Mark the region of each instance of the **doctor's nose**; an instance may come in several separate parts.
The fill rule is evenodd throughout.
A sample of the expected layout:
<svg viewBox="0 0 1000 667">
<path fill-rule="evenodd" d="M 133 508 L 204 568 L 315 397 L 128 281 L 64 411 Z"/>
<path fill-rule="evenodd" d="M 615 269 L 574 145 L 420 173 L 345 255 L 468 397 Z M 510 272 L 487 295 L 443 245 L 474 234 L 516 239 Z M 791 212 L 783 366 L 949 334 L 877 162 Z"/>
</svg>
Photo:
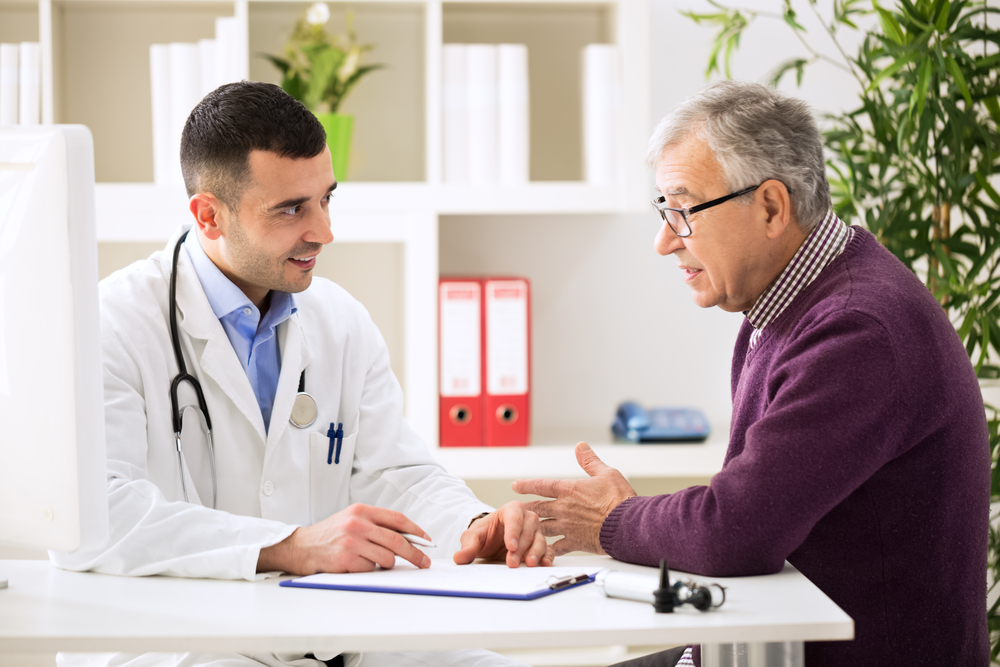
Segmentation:
<svg viewBox="0 0 1000 667">
<path fill-rule="evenodd" d="M 664 221 L 654 241 L 654 250 L 659 254 L 663 256 L 669 255 L 684 247 L 684 239 L 678 236 Z"/>
<path fill-rule="evenodd" d="M 330 217 L 328 211 L 321 211 L 313 215 L 308 232 L 304 240 L 315 243 L 328 244 L 334 240 Z"/>
</svg>

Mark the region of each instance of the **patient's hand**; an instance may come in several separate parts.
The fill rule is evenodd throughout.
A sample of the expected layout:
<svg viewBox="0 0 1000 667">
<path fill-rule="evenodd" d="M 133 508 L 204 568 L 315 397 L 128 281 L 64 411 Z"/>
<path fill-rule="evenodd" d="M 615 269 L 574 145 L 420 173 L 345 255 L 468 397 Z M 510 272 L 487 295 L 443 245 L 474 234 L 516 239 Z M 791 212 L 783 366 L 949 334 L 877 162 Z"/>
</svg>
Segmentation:
<svg viewBox="0 0 1000 667">
<path fill-rule="evenodd" d="M 638 495 L 621 473 L 602 462 L 586 443 L 582 442 L 576 446 L 575 452 L 578 462 L 589 477 L 576 480 L 551 480 L 541 479 L 517 480 L 511 486 L 516 493 L 539 495 L 553 500 L 538 500 L 526 503 L 527 508 L 534 511 L 542 519 L 541 532 L 546 536 L 564 536 L 552 545 L 557 556 L 573 551 L 586 551 L 599 554 L 605 553 L 600 544 L 599 537 L 602 524 L 613 509 L 624 500 Z"/>
</svg>

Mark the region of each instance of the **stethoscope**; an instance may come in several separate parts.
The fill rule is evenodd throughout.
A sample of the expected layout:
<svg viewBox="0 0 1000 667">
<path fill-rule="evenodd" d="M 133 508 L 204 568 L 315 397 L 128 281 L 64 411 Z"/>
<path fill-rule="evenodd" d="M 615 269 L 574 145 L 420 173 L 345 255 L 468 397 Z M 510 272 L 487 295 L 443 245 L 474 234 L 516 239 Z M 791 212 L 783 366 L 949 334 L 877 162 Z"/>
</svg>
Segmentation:
<svg viewBox="0 0 1000 667">
<path fill-rule="evenodd" d="M 214 450 L 214 441 L 210 416 L 201 385 L 197 378 L 187 372 L 179 340 L 176 321 L 176 281 L 178 261 L 180 250 L 190 230 L 182 235 L 174 248 L 169 288 L 169 324 L 172 347 L 179 371 L 171 383 L 170 392 L 173 425 L 182 489 L 185 503 L 189 501 L 184 474 L 184 467 L 181 443 L 181 435 L 183 419 L 178 402 L 178 389 L 182 382 L 188 382 L 195 392 L 208 437 L 208 444 L 212 479 L 213 509 L 217 508 L 217 477 Z M 289 420 L 292 425 L 301 429 L 309 428 L 315 421 L 318 414 L 317 406 L 313 397 L 305 391 L 305 374 L 304 369 L 300 376 L 298 391 L 294 400 Z"/>
</svg>

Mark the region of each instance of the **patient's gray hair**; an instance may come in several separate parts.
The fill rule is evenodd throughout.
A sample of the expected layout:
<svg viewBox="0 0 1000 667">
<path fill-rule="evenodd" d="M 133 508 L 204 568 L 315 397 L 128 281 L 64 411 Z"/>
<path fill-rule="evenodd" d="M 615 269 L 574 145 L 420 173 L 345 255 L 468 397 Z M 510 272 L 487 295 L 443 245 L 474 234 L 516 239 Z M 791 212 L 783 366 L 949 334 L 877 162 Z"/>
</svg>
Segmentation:
<svg viewBox="0 0 1000 667">
<path fill-rule="evenodd" d="M 659 122 L 650 139 L 646 159 L 647 165 L 654 168 L 665 150 L 680 144 L 692 133 L 706 141 L 720 164 L 730 193 L 774 179 L 782 181 L 790 192 L 792 210 L 801 229 L 808 233 L 821 221 L 831 207 L 830 189 L 825 173 L 823 146 L 820 133 L 807 104 L 759 84 L 734 81 L 722 81 L 709 86 L 674 108 Z M 748 204 L 753 199 L 751 194 L 737 200 Z"/>
</svg>

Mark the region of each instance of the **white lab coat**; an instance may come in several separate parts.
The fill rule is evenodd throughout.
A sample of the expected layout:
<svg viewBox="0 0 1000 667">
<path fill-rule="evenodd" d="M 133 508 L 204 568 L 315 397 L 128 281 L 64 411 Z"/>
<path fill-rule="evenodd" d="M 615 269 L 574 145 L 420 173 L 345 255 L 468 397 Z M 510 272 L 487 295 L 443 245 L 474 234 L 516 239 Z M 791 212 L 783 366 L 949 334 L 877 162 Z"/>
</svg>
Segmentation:
<svg viewBox="0 0 1000 667">
<path fill-rule="evenodd" d="M 184 502 L 171 417 L 169 387 L 177 371 L 168 329 L 168 290 L 172 252 L 182 228 L 163 251 L 110 276 L 100 286 L 110 522 L 110 540 L 103 548 L 71 554 L 49 554 L 58 567 L 133 576 L 160 574 L 188 577 L 257 579 L 256 564 L 260 549 L 285 539 L 297 526 L 310 525 L 356 502 L 399 510 L 425 530 L 440 545 L 430 558 L 450 558 L 471 518 L 491 508 L 478 501 L 462 481 L 448 474 L 432 458 L 426 446 L 402 418 L 403 394 L 390 368 L 386 345 L 366 310 L 342 288 L 319 277 L 296 298 L 298 311 L 277 329 L 282 362 L 269 433 L 265 431 L 261 412 L 247 377 L 224 330 L 212 310 L 185 249 L 180 252 L 177 283 L 178 331 L 187 369 L 202 385 L 212 421 L 218 482 L 218 510 L 212 510 L 212 483 L 207 441 L 196 410 L 197 399 L 187 383 L 182 384 L 179 405 L 186 406 L 182 440 L 189 501 Z M 303 369 L 307 389 L 319 407 L 316 423 L 304 430 L 292 426 L 288 419 Z M 329 424 L 343 422 L 344 434 L 339 464 L 327 464 Z"/>
</svg>

